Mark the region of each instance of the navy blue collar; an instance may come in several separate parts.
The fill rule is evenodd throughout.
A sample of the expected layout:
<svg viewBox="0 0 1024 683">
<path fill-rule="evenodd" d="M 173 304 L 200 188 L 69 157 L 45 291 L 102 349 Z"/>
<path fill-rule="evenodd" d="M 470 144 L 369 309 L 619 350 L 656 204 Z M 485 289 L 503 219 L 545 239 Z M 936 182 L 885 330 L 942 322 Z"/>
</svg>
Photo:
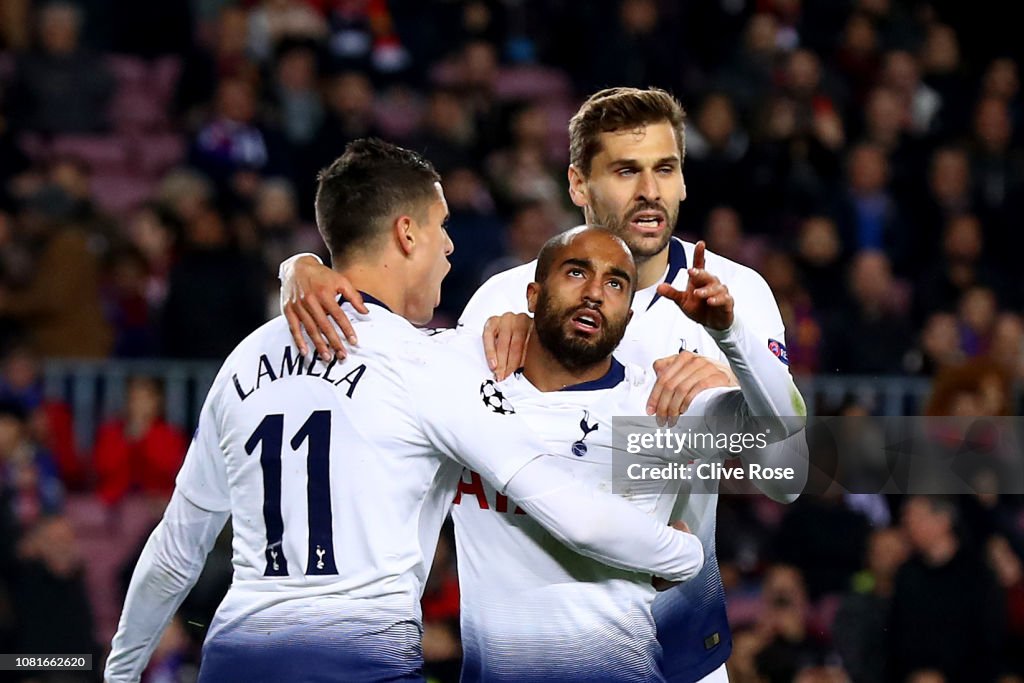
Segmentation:
<svg viewBox="0 0 1024 683">
<path fill-rule="evenodd" d="M 375 297 L 361 290 L 357 290 L 361 296 L 365 304 L 373 304 L 383 308 L 389 312 L 393 312 L 386 304 Z M 342 295 L 339 299 L 339 304 L 344 302 L 347 300 Z"/>
<path fill-rule="evenodd" d="M 687 267 L 687 260 L 684 247 L 682 241 L 672 236 L 669 243 L 669 265 L 668 272 L 664 281 L 665 283 L 672 284 L 680 271 Z M 646 309 L 649 310 L 661 297 L 657 292 Z"/>
<path fill-rule="evenodd" d="M 609 371 L 603 376 L 594 380 L 564 387 L 559 391 L 591 391 L 595 390 L 608 389 L 616 386 L 625 380 L 625 367 L 613 357 Z"/>
</svg>

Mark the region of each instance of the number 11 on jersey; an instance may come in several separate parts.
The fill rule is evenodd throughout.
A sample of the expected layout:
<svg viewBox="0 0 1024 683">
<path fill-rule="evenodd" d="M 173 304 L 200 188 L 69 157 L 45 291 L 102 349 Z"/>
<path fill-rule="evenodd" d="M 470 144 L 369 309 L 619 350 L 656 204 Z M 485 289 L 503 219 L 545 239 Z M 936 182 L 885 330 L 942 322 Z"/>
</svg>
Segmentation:
<svg viewBox="0 0 1024 683">
<path fill-rule="evenodd" d="M 307 471 L 308 551 L 305 575 L 333 575 L 338 573 L 334 556 L 329 476 L 331 413 L 328 409 L 313 412 L 289 442 L 293 454 L 297 452 L 304 442 L 308 442 Z M 246 453 L 252 455 L 261 443 L 260 465 L 262 470 L 264 495 L 263 514 L 267 538 L 265 576 L 289 576 L 288 563 L 283 551 L 284 526 L 281 509 L 282 461 L 284 422 L 284 414 L 270 414 L 265 416 L 245 444 Z"/>
</svg>

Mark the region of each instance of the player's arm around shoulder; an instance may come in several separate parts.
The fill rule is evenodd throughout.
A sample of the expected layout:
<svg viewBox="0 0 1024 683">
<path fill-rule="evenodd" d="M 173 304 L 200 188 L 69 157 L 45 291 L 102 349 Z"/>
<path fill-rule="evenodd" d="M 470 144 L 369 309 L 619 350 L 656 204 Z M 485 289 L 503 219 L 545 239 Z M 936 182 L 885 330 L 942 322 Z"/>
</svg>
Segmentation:
<svg viewBox="0 0 1024 683">
<path fill-rule="evenodd" d="M 459 367 L 447 350 L 435 356 L 440 362 L 430 370 L 444 377 L 445 397 L 421 403 L 419 411 L 425 433 L 438 449 L 481 475 L 500 492 L 506 493 L 533 519 L 561 542 L 582 554 L 618 568 L 658 575 L 675 581 L 694 577 L 704 563 L 703 549 L 697 537 L 665 526 L 618 495 L 598 490 L 567 475 L 532 432 L 485 366 Z"/>
</svg>

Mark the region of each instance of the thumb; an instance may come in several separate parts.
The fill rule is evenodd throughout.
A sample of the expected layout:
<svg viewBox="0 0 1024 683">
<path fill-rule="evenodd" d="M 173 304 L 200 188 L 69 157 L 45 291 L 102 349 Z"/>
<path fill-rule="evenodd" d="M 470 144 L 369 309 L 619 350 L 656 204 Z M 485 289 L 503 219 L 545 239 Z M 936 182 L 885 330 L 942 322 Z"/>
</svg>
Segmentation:
<svg viewBox="0 0 1024 683">
<path fill-rule="evenodd" d="M 687 300 L 687 292 L 679 290 L 667 283 L 660 283 L 656 290 L 659 295 L 672 300 L 681 306 Z"/>
</svg>

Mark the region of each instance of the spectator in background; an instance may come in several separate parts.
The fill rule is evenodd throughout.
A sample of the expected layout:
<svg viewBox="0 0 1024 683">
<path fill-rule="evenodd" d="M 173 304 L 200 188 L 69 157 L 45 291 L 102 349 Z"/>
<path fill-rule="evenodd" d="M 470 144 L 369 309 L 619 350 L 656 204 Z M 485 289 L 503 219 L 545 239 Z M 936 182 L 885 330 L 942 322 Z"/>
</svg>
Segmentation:
<svg viewBox="0 0 1024 683">
<path fill-rule="evenodd" d="M 227 79 L 239 79 L 251 84 L 259 83 L 259 69 L 248 53 L 248 13 L 244 8 L 234 4 L 225 4 L 220 8 L 209 44 L 199 43 L 185 58 L 175 97 L 176 109 L 184 125 L 189 129 L 198 128 L 209 113 L 219 83 Z"/>
<path fill-rule="evenodd" d="M 137 492 L 164 502 L 169 499 L 187 447 L 187 437 L 177 428 L 166 422 L 164 416 L 164 388 L 156 378 L 135 375 L 128 382 L 122 415 L 101 425 L 97 434 L 93 458 L 97 479 L 96 493 L 107 506 L 116 506 L 128 493 Z"/>
<path fill-rule="evenodd" d="M 834 641 L 852 680 L 856 683 L 885 683 L 885 665 L 888 650 L 887 621 L 896 573 L 909 556 L 907 539 L 899 528 L 884 528 L 873 531 L 868 539 L 865 568 L 853 578 L 851 589 L 844 596 L 838 610 L 833 627 Z"/>
<path fill-rule="evenodd" d="M 554 217 L 562 212 L 554 210 L 548 205 L 539 201 L 529 201 L 519 206 L 505 230 L 503 242 L 505 254 L 488 263 L 483 269 L 480 277 L 481 283 L 498 273 L 534 260 L 545 243 L 558 232 L 558 223 Z"/>
<path fill-rule="evenodd" d="M 15 583 L 15 612 L 17 616 L 16 652 L 92 654 L 94 661 L 98 661 L 101 653 L 93 632 L 92 610 L 86 590 L 82 552 L 76 540 L 75 532 L 69 520 L 62 516 L 47 516 L 31 526 L 18 545 L 19 566 Z M 64 672 L 59 674 L 42 674 L 37 678 L 43 683 L 91 683 L 95 680 L 93 672 Z"/>
<path fill-rule="evenodd" d="M 525 103 L 513 115 L 511 120 L 512 140 L 511 145 L 493 153 L 487 158 L 486 169 L 491 187 L 495 189 L 495 196 L 499 209 L 505 209 L 529 201 L 539 201 L 555 204 L 568 200 L 563 186 L 565 178 L 555 170 L 559 167 L 551 160 L 551 148 L 547 112 L 538 104 Z"/>
<path fill-rule="evenodd" d="M 910 133 L 916 136 L 928 136 L 934 133 L 937 125 L 936 121 L 943 104 L 941 96 L 933 89 L 921 81 L 919 61 L 907 50 L 895 49 L 884 54 L 882 71 L 879 84 L 892 89 L 900 99 L 903 110 L 909 121 Z"/>
<path fill-rule="evenodd" d="M 972 133 L 973 138 L 970 156 L 971 175 L 974 180 L 975 198 L 979 215 L 987 228 L 993 253 L 1011 268 L 1015 261 L 1013 252 L 1024 247 L 1024 239 L 1021 235 L 1019 217 L 1015 220 L 1010 218 L 1007 209 L 1019 208 L 1020 194 L 1024 189 L 1024 158 L 1019 150 L 1012 147 L 1013 130 L 1007 103 L 998 97 L 984 97 L 977 104 L 974 110 Z"/>
<path fill-rule="evenodd" d="M 71 411 L 69 406 L 62 401 L 45 396 L 41 374 L 40 360 L 32 347 L 22 342 L 8 348 L 3 357 L 0 378 L 0 401 L 10 401 L 21 407 L 28 415 L 31 438 L 53 456 L 61 482 L 67 489 L 78 490 L 84 488 L 87 482 L 83 465 L 80 459 L 74 439 Z"/>
<path fill-rule="evenodd" d="M 915 495 L 908 498 L 904 504 L 902 522 L 914 554 L 897 572 L 888 627 L 889 640 L 887 673 L 891 681 L 903 681 L 920 669 L 941 672 L 947 683 L 984 683 L 995 681 L 999 666 L 999 656 L 1005 632 L 1005 620 L 1001 591 L 989 568 L 977 558 L 964 552 L 957 530 L 959 516 L 955 502 L 948 498 Z"/>
<path fill-rule="evenodd" d="M 43 191 L 30 198 L 19 218 L 23 235 L 30 249 L 36 256 L 31 278 L 24 288 L 0 293 L 0 315 L 20 322 L 40 353 L 45 356 L 98 358 L 106 356 L 111 350 L 112 334 L 103 314 L 100 295 L 99 258 L 89 237 L 79 226 L 67 223 L 52 213 L 60 208 L 50 203 L 53 195 Z M 75 298 L 72 305 L 67 298 L 70 294 Z"/>
<path fill-rule="evenodd" d="M 834 215 L 846 252 L 851 254 L 863 250 L 879 250 L 885 253 L 893 267 L 899 274 L 908 271 L 910 253 L 909 236 L 896 199 L 888 187 L 889 179 L 889 165 L 883 150 L 877 146 L 869 143 L 860 143 L 852 148 L 848 158 L 847 183 L 834 211 Z"/>
<path fill-rule="evenodd" d="M 255 239 L 263 264 L 267 292 L 272 293 L 278 289 L 277 269 L 280 263 L 294 253 L 311 252 L 326 257 L 323 241 L 314 225 L 303 221 L 299 214 L 296 193 L 291 183 L 285 178 L 271 178 L 263 181 L 257 194 L 251 217 L 256 231 Z M 268 311 L 271 318 L 279 313 L 278 297 L 274 294 L 268 301 Z"/>
<path fill-rule="evenodd" d="M 662 10 L 656 0 L 619 0 L 617 14 L 610 8 L 608 23 L 598 28 L 604 38 L 594 43 L 589 60 L 588 89 L 599 89 L 612 84 L 625 87 L 658 87 L 671 91 L 679 89 L 681 72 L 676 66 L 679 62 L 675 51 L 677 47 L 669 36 L 670 32 Z"/>
<path fill-rule="evenodd" d="M 1020 73 L 1017 62 L 1008 57 L 998 57 L 989 62 L 982 77 L 981 86 L 978 101 L 987 97 L 994 97 L 1006 103 L 1013 128 L 1019 131 L 1022 120 L 1024 105 L 1021 100 Z"/>
<path fill-rule="evenodd" d="M 461 166 L 473 166 L 479 157 L 478 151 L 479 137 L 471 112 L 463 103 L 455 89 L 448 87 L 439 87 L 430 92 L 424 121 L 420 130 L 410 141 L 410 148 L 427 153 L 441 171 Z"/>
<path fill-rule="evenodd" d="M 161 310 L 167 294 L 168 279 L 176 254 L 176 246 L 182 231 L 181 222 L 171 210 L 155 201 L 150 201 L 139 207 L 129 219 L 126 227 L 127 237 L 132 247 L 140 253 L 145 261 L 146 270 L 145 297 L 149 308 L 153 311 Z"/>
<path fill-rule="evenodd" d="M 734 201 L 736 197 L 735 187 L 747 184 L 749 137 L 739 125 L 736 110 L 730 97 L 720 91 L 704 96 L 692 124 L 687 128 L 686 147 L 687 200 L 680 206 L 680 221 L 683 226 L 704 225 L 714 207 Z"/>
<path fill-rule="evenodd" d="M 785 565 L 776 565 L 769 569 L 765 576 L 761 598 L 762 606 L 757 627 L 765 643 L 756 656 L 756 668 L 762 679 L 768 683 L 792 683 L 802 669 L 824 663 L 829 647 L 813 628 L 809 618 L 810 606 L 802 575 L 798 569 Z"/>
<path fill-rule="evenodd" d="M 837 484 L 828 487 L 820 496 L 803 496 L 787 508 L 778 529 L 774 545 L 779 560 L 796 568 L 805 578 L 807 590 L 812 600 L 816 600 L 827 594 L 839 594 L 848 589 L 851 577 L 862 567 L 870 527 L 868 519 L 861 511 L 852 509 L 845 502 L 841 488 Z"/>
<path fill-rule="evenodd" d="M 213 114 L 198 132 L 193 141 L 190 155 L 192 165 L 212 180 L 221 191 L 229 195 L 243 196 L 247 194 L 244 184 L 246 175 L 286 175 L 290 170 L 290 161 L 283 136 L 264 122 L 258 114 L 256 94 L 253 87 L 243 79 L 228 79 L 221 81 L 217 88 L 215 107 Z"/>
<path fill-rule="evenodd" d="M 715 81 L 723 83 L 726 90 L 732 97 L 740 112 L 749 117 L 754 113 L 760 103 L 770 93 L 781 51 L 776 40 L 778 25 L 776 18 L 767 12 L 760 12 L 751 16 L 745 27 L 743 40 L 738 46 L 728 65 L 715 77 Z"/>
<path fill-rule="evenodd" d="M 938 312 L 951 312 L 966 291 L 975 286 L 997 287 L 999 283 L 993 270 L 981 261 L 984 250 L 981 224 L 973 214 L 961 214 L 950 219 L 944 230 L 941 257 L 922 272 L 917 285 L 915 300 L 915 320 L 922 321 L 932 314 Z"/>
<path fill-rule="evenodd" d="M 811 298 L 813 306 L 824 319 L 845 305 L 848 296 L 841 278 L 836 278 L 836 272 L 842 268 L 842 248 L 835 222 L 826 216 L 812 215 L 805 219 L 801 224 L 797 238 L 797 251 L 795 259 L 801 283 Z"/>
<path fill-rule="evenodd" d="M 852 300 L 849 306 L 832 314 L 825 324 L 821 366 L 822 371 L 856 374 L 881 373 L 899 373 L 903 368 L 904 356 L 908 350 L 912 334 L 905 312 L 907 304 L 892 274 L 888 258 L 882 252 L 867 250 L 856 254 L 849 269 L 849 288 Z"/>
<path fill-rule="evenodd" d="M 386 0 L 328 0 L 319 4 L 327 10 L 328 33 L 327 46 L 333 70 L 357 70 L 373 74 L 376 81 L 395 80 L 404 76 L 410 66 L 410 56 L 396 31 L 395 23 Z"/>
<path fill-rule="evenodd" d="M 1002 367 L 1012 382 L 1019 382 L 1024 381 L 1024 321 L 1019 313 L 1003 312 L 998 316 L 994 326 L 990 351 L 990 357 Z"/>
<path fill-rule="evenodd" d="M 708 249 L 714 253 L 732 260 L 759 271 L 764 257 L 765 246 L 761 240 L 746 236 L 741 217 L 737 210 L 727 205 L 718 205 L 711 209 L 704 224 L 704 238 Z"/>
<path fill-rule="evenodd" d="M 927 27 L 924 42 L 920 50 L 920 66 L 923 82 L 937 94 L 942 104 L 933 127 L 935 134 L 942 138 L 954 137 L 958 131 L 962 129 L 968 117 L 971 89 L 964 76 L 959 44 L 956 33 L 951 26 L 938 22 L 933 22 Z"/>
<path fill-rule="evenodd" d="M 972 195 L 972 181 L 968 156 L 963 148 L 955 146 L 944 146 L 936 149 L 931 154 L 927 170 L 926 185 L 919 194 L 908 201 L 908 212 L 914 219 L 912 237 L 915 244 L 920 246 L 920 255 L 912 261 L 919 268 L 939 257 L 940 235 L 942 230 L 952 218 L 965 213 L 977 215 L 975 202 Z"/>
<path fill-rule="evenodd" d="M 279 45 L 275 55 L 273 81 L 270 87 L 270 98 L 280 126 L 288 143 L 295 148 L 302 149 L 312 142 L 325 117 L 318 81 L 318 59 L 314 44 L 288 41 Z"/>
<path fill-rule="evenodd" d="M 968 357 L 980 356 L 988 352 L 997 311 L 997 302 L 995 294 L 990 288 L 979 286 L 973 286 L 965 291 L 960 298 L 958 304 L 958 313 L 961 343 L 960 345 Z"/>
<path fill-rule="evenodd" d="M 264 321 L 266 296 L 262 264 L 241 250 L 221 215 L 210 206 L 200 205 L 191 221 L 186 226 L 182 252 L 170 275 L 168 293 L 163 312 L 161 325 L 164 355 L 173 358 L 222 358 L 253 329 Z"/>
<path fill-rule="evenodd" d="M 80 9 L 70 2 L 56 1 L 43 5 L 39 13 L 37 49 L 21 56 L 16 66 L 16 82 L 9 103 L 15 107 L 15 127 L 47 133 L 93 133 L 107 130 L 109 123 L 107 112 L 115 86 L 113 77 L 101 59 L 81 46 L 79 40 L 83 17 Z"/>
<path fill-rule="evenodd" d="M 103 290 L 104 306 L 108 320 L 112 326 L 114 334 L 113 355 L 119 357 L 151 358 L 159 353 L 159 333 L 156 312 L 151 306 L 148 296 L 148 265 L 142 253 L 130 246 L 115 250 L 108 259 L 106 282 Z"/>
<path fill-rule="evenodd" d="M 496 88 L 500 66 L 496 46 L 485 40 L 476 39 L 466 43 L 457 56 L 453 82 L 440 85 L 453 87 L 460 101 L 469 113 L 477 136 L 477 152 L 484 156 L 499 148 L 504 141 L 506 124 L 506 113 L 497 98 Z"/>
<path fill-rule="evenodd" d="M 988 540 L 986 548 L 987 560 L 1005 596 L 1006 637 L 1001 654 L 1002 674 L 1024 677 L 1024 651 L 1021 647 L 1024 642 L 1024 563 L 1019 555 L 1004 536 L 994 536 Z"/>
<path fill-rule="evenodd" d="M 918 348 L 913 352 L 914 362 L 910 369 L 918 371 L 925 375 L 932 376 L 962 361 L 965 355 L 961 346 L 961 338 L 956 317 L 951 313 L 939 313 L 931 314 L 925 321 L 919 336 Z"/>
<path fill-rule="evenodd" d="M 262 0 L 249 13 L 249 24 L 248 37 L 249 53 L 258 61 L 264 64 L 268 63 L 284 41 L 300 41 L 310 43 L 319 43 L 327 38 L 327 25 L 324 17 L 305 1 L 281 0 Z"/>
<path fill-rule="evenodd" d="M 330 77 L 325 87 L 325 108 L 324 119 L 315 133 L 311 144 L 302 155 L 302 176 L 297 183 L 309 213 L 302 213 L 307 218 L 312 218 L 312 210 L 317 174 L 343 153 L 348 143 L 356 139 L 366 137 L 378 137 L 382 134 L 375 122 L 375 90 L 370 80 L 364 73 L 357 71 L 344 71 Z"/>
<path fill-rule="evenodd" d="M 445 279 L 443 300 L 436 310 L 437 323 L 451 323 L 432 325 L 454 327 L 454 323 L 470 298 L 480 285 L 483 268 L 502 254 L 502 239 L 504 226 L 496 213 L 495 204 L 481 177 L 470 168 L 457 168 L 445 173 L 445 193 L 449 210 L 447 229 L 453 243 L 462 245 L 462 252 L 457 249 L 448 257 L 452 268 Z"/>
<path fill-rule="evenodd" d="M 894 195 L 901 199 L 920 191 L 923 160 L 920 140 L 909 133 L 910 120 L 902 105 L 899 95 L 892 88 L 878 87 L 871 90 L 867 97 L 866 104 L 862 112 L 858 112 L 858 116 L 863 118 L 859 141 L 874 144 L 881 148 L 889 162 L 890 170 L 890 186 Z"/>
<path fill-rule="evenodd" d="M 27 411 L 20 404 L 10 401 L 0 402 L 0 489 L 19 528 L 27 529 L 45 516 L 59 513 L 63 507 L 64 489 L 57 469 L 50 454 L 42 448 L 33 439 L 29 428 Z"/>
<path fill-rule="evenodd" d="M 793 374 L 810 374 L 818 371 L 820 360 L 820 349 L 822 341 L 822 328 L 809 295 L 799 281 L 793 259 L 786 253 L 780 250 L 771 250 L 757 269 L 761 272 L 776 298 L 786 331 L 786 340 Z"/>
<path fill-rule="evenodd" d="M 839 44 L 835 53 L 834 62 L 839 73 L 849 85 L 851 89 L 851 107 L 863 107 L 868 98 L 868 93 L 877 80 L 881 65 L 880 41 L 875 21 L 866 11 L 854 11 L 848 18 Z"/>
</svg>

